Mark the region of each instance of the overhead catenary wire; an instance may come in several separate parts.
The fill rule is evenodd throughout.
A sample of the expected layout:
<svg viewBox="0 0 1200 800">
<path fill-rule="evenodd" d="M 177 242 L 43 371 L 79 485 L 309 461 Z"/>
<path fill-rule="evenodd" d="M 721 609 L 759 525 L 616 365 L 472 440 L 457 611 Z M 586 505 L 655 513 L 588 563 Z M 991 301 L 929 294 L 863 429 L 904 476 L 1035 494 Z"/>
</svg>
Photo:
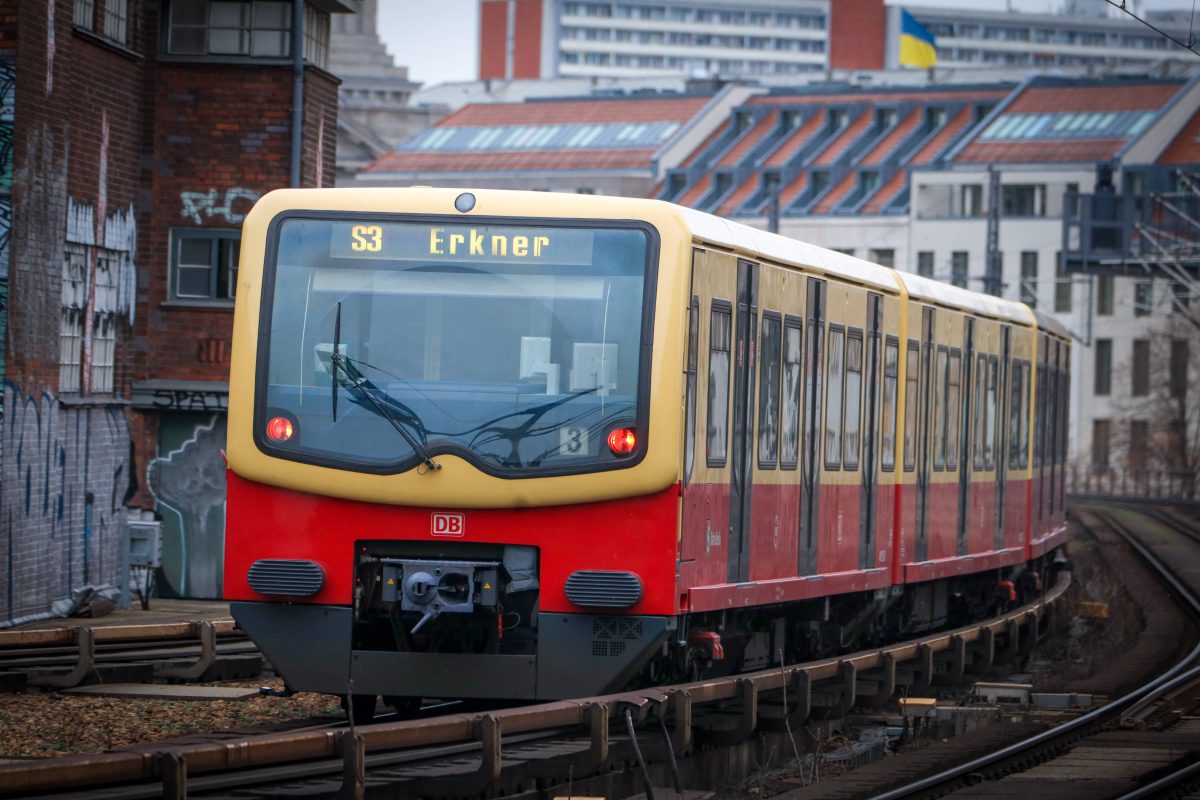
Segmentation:
<svg viewBox="0 0 1200 800">
<path fill-rule="evenodd" d="M 1183 42 L 1145 19 L 1135 14 L 1126 7 L 1126 0 L 1122 0 L 1119 3 L 1114 0 L 1104 0 L 1110 5 L 1124 13 L 1151 30 L 1187 50 L 1195 55 L 1200 56 L 1200 52 L 1194 46 L 1196 42 L 1195 36 L 1189 31 L 1189 42 Z"/>
</svg>

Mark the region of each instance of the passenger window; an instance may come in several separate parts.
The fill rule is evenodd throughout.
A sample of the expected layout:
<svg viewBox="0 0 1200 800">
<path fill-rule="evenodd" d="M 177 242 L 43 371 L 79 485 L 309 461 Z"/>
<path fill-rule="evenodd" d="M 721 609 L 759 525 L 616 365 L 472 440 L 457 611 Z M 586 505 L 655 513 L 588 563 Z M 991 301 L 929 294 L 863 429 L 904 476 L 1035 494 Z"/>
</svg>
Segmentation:
<svg viewBox="0 0 1200 800">
<path fill-rule="evenodd" d="M 707 429 L 707 461 L 709 466 L 722 467 L 726 462 L 729 409 L 731 308 L 727 303 L 720 308 L 715 300 L 711 313 L 709 395 Z"/>
<path fill-rule="evenodd" d="M 945 407 L 949 376 L 948 363 L 948 352 L 944 345 L 937 348 L 936 369 L 933 377 L 934 389 L 934 468 L 940 470 L 946 467 L 947 435 L 946 425 L 947 421 Z"/>
<path fill-rule="evenodd" d="M 905 471 L 915 469 L 916 457 L 916 438 L 918 423 L 918 409 L 919 403 L 918 394 L 920 363 L 920 357 L 919 342 L 909 339 L 906 356 L 905 419 L 904 444 L 904 467 Z"/>
<path fill-rule="evenodd" d="M 772 468 L 776 467 L 778 442 L 780 391 L 781 317 L 775 312 L 764 312 L 761 332 L 758 431 L 758 464 L 760 468 Z"/>
<path fill-rule="evenodd" d="M 984 436 L 985 445 L 984 450 L 984 460 L 985 468 L 989 470 L 994 469 L 996 460 L 995 445 L 998 381 L 998 357 L 991 354 L 988 358 L 985 429 Z"/>
<path fill-rule="evenodd" d="M 1021 430 L 1025 427 L 1023 423 L 1027 393 L 1024 382 L 1023 363 L 1018 360 L 1014 360 L 1011 370 L 1011 378 L 1009 412 L 1009 446 L 1008 463 L 1010 469 L 1020 469 L 1022 444 Z"/>
<path fill-rule="evenodd" d="M 802 320 L 789 317 L 785 319 L 784 330 L 782 389 L 782 409 L 780 431 L 780 464 L 782 468 L 796 468 L 798 461 L 800 400 L 801 382 L 801 366 L 803 357 L 802 344 Z"/>
<path fill-rule="evenodd" d="M 947 449 L 946 469 L 955 469 L 958 464 L 958 456 L 960 448 L 961 383 L 961 353 L 956 350 L 950 350 L 949 355 L 948 381 L 947 388 Z"/>
<path fill-rule="evenodd" d="M 840 464 L 841 450 L 842 416 L 843 409 L 842 396 L 844 385 L 844 347 L 845 335 L 842 327 L 830 325 L 828 337 L 825 430 L 825 463 L 827 468 L 838 468 Z"/>
<path fill-rule="evenodd" d="M 857 469 L 859 461 L 860 441 L 863 356 L 863 332 L 851 330 L 846 343 L 846 378 L 843 447 L 843 463 L 846 469 Z"/>
<path fill-rule="evenodd" d="M 886 471 L 894 471 L 896 446 L 896 411 L 898 372 L 898 340 L 889 336 L 885 346 L 883 383 L 882 391 L 881 450 L 881 468 Z"/>
<path fill-rule="evenodd" d="M 696 391 L 698 360 L 699 299 L 693 295 L 689 310 L 689 331 L 686 370 L 686 423 L 684 469 L 684 486 L 689 485 L 694 471 L 696 427 Z"/>
<path fill-rule="evenodd" d="M 987 355 L 980 353 L 976 358 L 974 389 L 973 435 L 973 468 L 978 471 L 984 469 L 985 459 L 984 452 L 985 396 Z"/>
</svg>

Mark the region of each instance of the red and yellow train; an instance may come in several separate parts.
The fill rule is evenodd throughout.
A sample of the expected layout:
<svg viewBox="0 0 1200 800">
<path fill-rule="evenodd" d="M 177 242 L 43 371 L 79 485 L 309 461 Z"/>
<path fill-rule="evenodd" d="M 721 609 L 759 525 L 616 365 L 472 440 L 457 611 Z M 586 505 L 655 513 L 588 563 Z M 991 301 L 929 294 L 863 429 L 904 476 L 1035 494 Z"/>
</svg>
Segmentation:
<svg viewBox="0 0 1200 800">
<path fill-rule="evenodd" d="M 994 606 L 999 586 L 1035 592 L 1046 554 L 1063 541 L 1069 340 L 1062 330 L 1023 305 L 939 283 L 663 202 L 541 193 L 415 189 L 281 190 L 264 196 L 244 222 L 229 401 L 228 496 L 224 589 L 235 617 L 294 689 L 355 696 L 362 707 L 413 697 L 562 698 L 597 694 L 630 685 L 790 662 L 952 623 Z"/>
</svg>

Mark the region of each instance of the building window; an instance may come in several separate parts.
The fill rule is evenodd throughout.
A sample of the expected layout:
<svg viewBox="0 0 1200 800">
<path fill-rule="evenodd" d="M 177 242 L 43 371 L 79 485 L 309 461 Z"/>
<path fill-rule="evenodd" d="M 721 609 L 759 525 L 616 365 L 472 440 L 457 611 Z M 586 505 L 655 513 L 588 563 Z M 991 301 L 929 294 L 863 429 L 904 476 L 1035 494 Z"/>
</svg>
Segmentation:
<svg viewBox="0 0 1200 800">
<path fill-rule="evenodd" d="M 1095 343 L 1095 361 L 1094 394 L 1098 396 L 1108 396 L 1111 391 L 1112 339 L 1097 339 Z"/>
<path fill-rule="evenodd" d="M 1060 313 L 1072 311 L 1072 303 L 1073 283 L 1070 278 L 1058 278 L 1055 283 L 1055 311 Z"/>
<path fill-rule="evenodd" d="M 967 184 L 960 187 L 960 199 L 959 216 L 968 217 L 975 217 L 983 215 L 983 188 L 981 184 Z"/>
<path fill-rule="evenodd" d="M 1046 185 L 1003 185 L 1001 189 L 1001 212 L 1003 216 L 1040 217 L 1045 215 Z"/>
<path fill-rule="evenodd" d="M 1106 419 L 1097 419 L 1093 421 L 1092 444 L 1092 459 L 1093 467 L 1097 469 L 1105 469 L 1109 468 L 1110 421 Z"/>
<path fill-rule="evenodd" d="M 60 347 L 60 365 L 59 388 L 61 392 L 79 392 L 81 387 L 82 346 L 87 299 L 87 279 L 88 253 L 85 244 L 67 243 L 63 265 L 61 296 Z"/>
<path fill-rule="evenodd" d="M 1172 398 L 1182 398 L 1186 396 L 1187 389 L 1189 350 L 1189 342 L 1185 339 L 1172 339 L 1170 345 L 1169 370 L 1169 390 Z"/>
<path fill-rule="evenodd" d="M 1135 293 L 1134 310 L 1135 316 L 1140 317 L 1148 316 L 1152 313 L 1153 305 L 1153 285 L 1152 281 L 1142 281 L 1136 283 L 1134 289 Z"/>
<path fill-rule="evenodd" d="M 95 0 L 75 0 L 73 22 L 74 26 L 90 31 L 94 30 L 95 10 Z"/>
<path fill-rule="evenodd" d="M 895 249 L 870 249 L 868 259 L 884 267 L 894 268 L 895 264 Z"/>
<path fill-rule="evenodd" d="M 235 2 L 228 0 L 199 0 L 193 3 L 173 2 L 170 7 L 168 26 L 167 53 L 174 55 L 212 55 L 266 57 L 289 57 L 292 11 L 291 3 L 283 0 L 260 0 Z M 328 30 L 327 25 L 325 29 L 327 48 Z"/>
<path fill-rule="evenodd" d="M 235 230 L 189 229 L 172 231 L 172 299 L 184 301 L 233 301 L 235 294 L 240 238 L 240 233 Z"/>
<path fill-rule="evenodd" d="M 1150 433 L 1148 420 L 1130 420 L 1129 456 L 1129 466 L 1134 469 L 1143 468 L 1147 465 L 1148 446 Z"/>
<path fill-rule="evenodd" d="M 1021 276 L 1020 297 L 1022 302 L 1035 309 L 1037 304 L 1038 256 L 1037 251 L 1022 251 L 1020 264 Z"/>
<path fill-rule="evenodd" d="M 1143 397 L 1149 395 L 1151 353 L 1149 340 L 1140 339 L 1133 342 L 1132 351 L 1132 383 L 1131 392 L 1134 397 Z"/>
<path fill-rule="evenodd" d="M 968 277 L 969 253 L 966 251 L 955 251 L 952 253 L 951 268 L 951 283 L 956 286 L 962 288 L 966 288 Z"/>
<path fill-rule="evenodd" d="M 330 38 L 330 14 L 306 5 L 304 20 L 304 39 L 303 54 L 304 60 L 323 69 L 328 68 L 328 58 Z"/>
<path fill-rule="evenodd" d="M 1176 281 L 1172 285 L 1172 298 L 1173 302 L 1172 307 L 1172 312 L 1186 312 L 1190 304 L 1190 286 L 1185 283 Z"/>
<path fill-rule="evenodd" d="M 1112 315 L 1114 307 L 1114 280 L 1113 276 L 1100 276 L 1097 280 L 1096 309 L 1097 315 L 1103 316 Z"/>
<path fill-rule="evenodd" d="M 123 45 L 127 42 L 128 20 L 128 0 L 105 0 L 104 33 L 106 37 Z"/>
<path fill-rule="evenodd" d="M 917 254 L 917 274 L 924 277 L 933 277 L 934 269 L 934 252 L 930 251 L 919 251 Z"/>
</svg>

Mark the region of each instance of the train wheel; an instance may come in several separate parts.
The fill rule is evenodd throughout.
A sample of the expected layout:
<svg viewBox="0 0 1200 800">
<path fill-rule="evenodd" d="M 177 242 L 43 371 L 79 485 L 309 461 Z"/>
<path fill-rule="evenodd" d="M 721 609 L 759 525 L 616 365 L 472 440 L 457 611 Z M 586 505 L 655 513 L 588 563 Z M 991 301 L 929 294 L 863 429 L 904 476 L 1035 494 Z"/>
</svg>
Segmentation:
<svg viewBox="0 0 1200 800">
<path fill-rule="evenodd" d="M 375 715 L 378 698 L 376 695 L 352 695 L 351 699 L 352 709 L 352 718 L 355 724 L 367 723 L 371 721 Z M 351 705 L 347 704 L 347 699 L 344 695 L 341 699 L 342 709 L 350 715 Z"/>
</svg>

